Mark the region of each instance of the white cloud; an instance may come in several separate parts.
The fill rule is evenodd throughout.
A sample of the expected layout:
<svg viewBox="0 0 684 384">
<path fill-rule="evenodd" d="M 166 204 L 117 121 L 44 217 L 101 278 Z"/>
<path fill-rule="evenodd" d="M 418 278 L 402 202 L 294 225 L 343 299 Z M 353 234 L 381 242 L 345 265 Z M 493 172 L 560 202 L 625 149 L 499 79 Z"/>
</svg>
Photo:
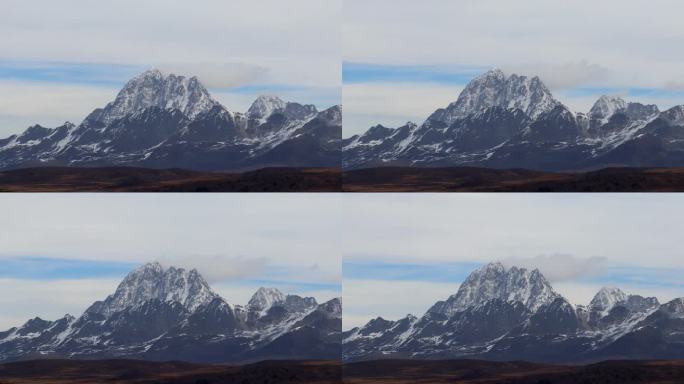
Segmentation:
<svg viewBox="0 0 684 384">
<path fill-rule="evenodd" d="M 608 270 L 610 266 L 606 257 L 579 257 L 567 254 L 553 254 L 549 255 L 539 255 L 532 257 L 512 257 L 501 260 L 506 266 L 515 266 L 524 267 L 530 269 L 539 269 L 548 280 L 553 283 L 581 278 L 588 278 L 600 275 Z"/>
<path fill-rule="evenodd" d="M 233 88 L 249 84 L 264 78 L 268 72 L 267 68 L 258 65 L 245 63 L 215 63 L 174 62 L 170 63 L 163 63 L 156 66 L 164 73 L 184 74 L 197 77 L 204 86 L 208 88 Z"/>
<path fill-rule="evenodd" d="M 684 81 L 667 81 L 665 85 L 665 89 L 673 91 L 684 91 Z"/>
<path fill-rule="evenodd" d="M 546 62 L 512 64 L 503 68 L 508 72 L 531 76 L 539 76 L 543 81 L 546 86 L 553 90 L 558 90 L 583 86 L 598 86 L 610 84 L 612 74 L 609 69 L 599 65 L 591 63 L 584 61 L 573 61 L 554 63 L 544 63 Z"/>
<path fill-rule="evenodd" d="M 187 269 L 197 269 L 210 284 L 216 282 L 233 279 L 258 278 L 262 275 L 268 264 L 269 260 L 264 257 L 250 257 L 219 254 L 214 255 L 200 254 L 176 254 L 174 255 L 164 255 L 156 259 L 163 265 L 181 267 Z"/>
</svg>

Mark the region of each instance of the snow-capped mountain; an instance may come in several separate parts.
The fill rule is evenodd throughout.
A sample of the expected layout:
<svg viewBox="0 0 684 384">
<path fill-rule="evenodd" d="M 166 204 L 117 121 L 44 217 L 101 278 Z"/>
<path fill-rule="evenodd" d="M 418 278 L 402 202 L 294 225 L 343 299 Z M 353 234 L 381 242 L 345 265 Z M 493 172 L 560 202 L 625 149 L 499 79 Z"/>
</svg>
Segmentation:
<svg viewBox="0 0 684 384">
<path fill-rule="evenodd" d="M 595 103 L 589 111 L 589 115 L 594 118 L 603 120 L 605 123 L 612 116 L 617 112 L 624 111 L 627 107 L 627 103 L 621 98 L 613 96 L 602 95 Z"/>
<path fill-rule="evenodd" d="M 116 97 L 114 101 L 108 104 L 102 109 L 98 109 L 89 114 L 88 119 L 108 124 L 116 120 L 132 114 L 141 112 L 151 107 L 156 107 L 164 109 L 178 110 L 190 119 L 194 119 L 201 113 L 207 112 L 220 104 L 211 97 L 208 92 L 196 77 L 187 78 L 183 76 L 177 76 L 173 74 L 166 76 L 156 69 L 145 72 L 128 81 Z"/>
<path fill-rule="evenodd" d="M 247 305 L 231 305 L 213 291 L 197 271 L 173 267 L 166 268 L 157 263 L 149 263 L 129 273 L 120 284 L 114 293 L 102 301 L 95 302 L 78 318 L 68 315 L 53 322 L 35 318 L 22 325 L 0 333 L 0 362 L 42 357 L 97 358 L 121 357 L 154 360 L 179 360 L 203 362 L 232 362 L 261 359 L 282 358 L 336 359 L 340 356 L 341 300 L 336 298 L 320 305 L 314 298 L 286 295 L 274 288 L 259 288 Z"/>
<path fill-rule="evenodd" d="M 513 267 L 508 269 L 498 262 L 494 262 L 482 267 L 469 275 L 459 288 L 457 293 L 451 296 L 447 300 L 432 307 L 431 311 L 450 316 L 468 307 L 494 299 L 498 299 L 509 302 L 522 302 L 529 310 L 534 311 L 560 297 L 552 288 L 541 273 L 536 269 L 532 271 L 522 268 Z"/>
<path fill-rule="evenodd" d="M 278 290 L 274 288 L 268 288 L 262 287 L 257 290 L 248 303 L 248 307 L 256 311 L 264 313 L 268 311 L 274 304 L 281 303 L 285 302 L 286 297 Z"/>
<path fill-rule="evenodd" d="M 539 271 L 516 267 L 507 268 L 500 263 L 490 263 L 471 273 L 461 285 L 456 293 L 444 301 L 437 302 L 421 317 L 410 315 L 394 321 L 377 318 L 362 326 L 343 332 L 343 358 L 348 361 L 398 357 L 425 358 L 476 358 L 498 360 L 523 360 L 560 363 L 583 362 L 613 358 L 680 359 L 684 357 L 684 336 L 684 299 L 677 299 L 661 305 L 656 298 L 626 294 L 617 288 L 603 287 L 587 305 L 573 305 L 555 291 Z"/>
<path fill-rule="evenodd" d="M 519 109 L 532 118 L 536 118 L 543 113 L 550 111 L 560 103 L 554 99 L 550 92 L 537 76 L 530 78 L 513 74 L 507 77 L 500 69 L 494 69 L 472 80 L 461 93 L 456 101 L 450 104 L 444 110 L 438 110 L 430 116 L 429 120 L 437 120 L 450 124 L 459 119 L 476 113 L 480 113 L 492 107 L 500 107 L 506 109 Z"/>
<path fill-rule="evenodd" d="M 284 101 L 274 96 L 259 96 L 245 114 L 231 112 L 213 98 L 196 77 L 189 78 L 172 74 L 166 75 L 157 70 L 150 70 L 130 79 L 110 104 L 92 111 L 78 126 L 68 122 L 57 128 L 46 128 L 38 125 L 30 127 L 21 134 L 0 139 L 0 169 L 50 165 L 91 166 L 125 165 L 158 168 L 182 168 L 198 170 L 224 170 L 254 168 L 269 166 L 338 167 L 340 162 L 341 121 L 330 120 L 328 116 L 341 110 L 338 105 L 321 112 L 314 106 Z"/>
<path fill-rule="evenodd" d="M 627 302 L 627 295 L 622 291 L 618 288 L 614 287 L 602 287 L 589 304 L 589 308 L 603 314 L 607 314 L 615 305 Z"/>
<path fill-rule="evenodd" d="M 683 119 L 676 117 L 683 107 L 679 106 L 661 113 L 656 106 L 626 101 L 616 96 L 600 96 L 588 113 L 574 113 L 553 97 L 549 90 L 538 77 L 519 76 L 515 74 L 507 76 L 500 70 L 491 70 L 471 81 L 461 93 L 456 101 L 434 112 L 420 125 L 412 123 L 396 128 L 373 126 L 363 134 L 342 140 L 343 167 L 349 169 L 382 166 L 476 166 L 496 168 L 523 168 L 552 171 L 595 169 L 610 166 L 684 166 Z"/>
<path fill-rule="evenodd" d="M 286 104 L 282 100 L 277 97 L 271 96 L 263 95 L 258 97 L 248 110 L 246 115 L 250 118 L 255 119 L 263 119 L 265 122 L 265 119 L 276 111 L 281 111 L 285 109 Z"/>
<path fill-rule="evenodd" d="M 172 267 L 165 268 L 156 262 L 142 266 L 128 274 L 116 289 L 115 293 L 109 296 L 104 301 L 95 303 L 86 311 L 100 314 L 106 317 L 114 313 L 122 311 L 129 307 L 138 306 L 150 300 L 157 300 L 165 302 L 178 302 L 191 312 L 202 306 L 206 305 L 219 296 L 211 290 L 207 283 L 195 269 L 188 271 L 184 269 Z"/>
</svg>

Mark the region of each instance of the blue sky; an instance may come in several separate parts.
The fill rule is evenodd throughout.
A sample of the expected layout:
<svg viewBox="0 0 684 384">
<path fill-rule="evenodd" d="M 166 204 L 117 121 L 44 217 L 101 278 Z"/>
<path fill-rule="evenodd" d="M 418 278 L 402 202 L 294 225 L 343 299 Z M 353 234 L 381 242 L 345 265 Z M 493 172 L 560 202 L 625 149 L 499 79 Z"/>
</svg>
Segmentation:
<svg viewBox="0 0 684 384">
<path fill-rule="evenodd" d="M 158 261 L 163 265 L 197 269 L 215 291 L 232 304 L 245 304 L 260 286 L 276 287 L 285 293 L 313 296 L 321 302 L 341 295 L 341 259 L 336 217 L 340 214 L 336 195 L 210 195 L 200 196 L 178 195 L 59 195 L 20 195 L 8 196 L 0 201 L 4 224 L 0 224 L 3 248 L 0 254 L 0 291 L 13 293 L 0 296 L 0 329 L 6 329 L 36 316 L 51 320 L 67 313 L 78 315 L 93 302 L 113 293 L 122 278 L 131 270 L 147 262 Z"/>
<path fill-rule="evenodd" d="M 432 112 L 455 100 L 467 81 L 477 74 L 496 67 L 508 73 L 540 77 L 558 99 L 574 111 L 586 112 L 601 94 L 619 95 L 630 101 L 653 103 L 664 109 L 684 102 L 684 80 L 680 68 L 684 51 L 671 48 L 684 44 L 684 33 L 679 16 L 684 9 L 684 4 L 671 0 L 656 0 L 651 2 L 607 0 L 598 3 L 594 1 L 528 0 L 524 2 L 461 0 L 427 0 L 419 2 L 407 0 L 347 0 L 343 10 L 343 39 L 345 127 L 344 137 L 361 132 L 376 124 L 396 126 L 410 120 L 420 123 Z M 643 17 L 657 9 L 669 11 L 659 13 L 657 17 Z"/>
<path fill-rule="evenodd" d="M 451 84 L 457 86 L 462 86 L 471 80 L 476 76 L 490 69 L 486 67 L 466 68 L 453 67 L 453 68 L 436 66 L 404 65 L 406 66 L 394 65 L 368 64 L 349 62 L 343 63 L 343 82 L 346 84 L 352 84 L 372 82 L 419 82 L 447 84 Z"/>
<path fill-rule="evenodd" d="M 59 4 L 48 0 L 7 0 L 0 15 L 0 35 L 13 37 L 0 41 L 0 136 L 4 137 L 33 125 L 55 126 L 67 120 L 78 124 L 90 111 L 112 100 L 125 81 L 136 74 L 151 68 L 182 75 L 197 76 L 216 98 L 232 111 L 244 112 L 260 93 L 274 94 L 288 100 L 314 104 L 322 109 L 340 103 L 341 71 L 340 55 L 341 1 L 292 0 L 285 3 L 275 0 L 247 1 L 206 0 L 201 7 L 180 0 L 153 0 L 142 3 L 132 0 L 102 4 L 84 0 L 68 0 Z"/>
<path fill-rule="evenodd" d="M 0 272 L 0 278 L 11 278 L 24 279 L 47 280 L 73 279 L 115 277 L 122 278 L 127 273 L 139 265 L 131 262 L 89 260 L 65 259 L 35 256 L 27 256 L 25 257 L 0 257 L 0 262 L 2 265 Z"/>
<path fill-rule="evenodd" d="M 116 64 L 65 62 L 34 62 L 5 60 L 0 62 L 0 79 L 9 80 L 39 82 L 63 84 L 82 84 L 94 86 L 98 85 L 119 88 L 123 86 L 127 80 L 147 69 L 143 66 L 134 65 Z"/>
</svg>

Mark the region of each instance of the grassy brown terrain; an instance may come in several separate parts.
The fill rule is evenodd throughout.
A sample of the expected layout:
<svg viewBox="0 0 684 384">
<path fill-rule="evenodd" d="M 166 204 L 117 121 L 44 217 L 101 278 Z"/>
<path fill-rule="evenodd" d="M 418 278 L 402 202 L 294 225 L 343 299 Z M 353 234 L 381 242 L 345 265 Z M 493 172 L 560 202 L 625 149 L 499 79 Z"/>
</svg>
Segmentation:
<svg viewBox="0 0 684 384">
<path fill-rule="evenodd" d="M 542 172 L 520 169 L 495 169 L 467 167 L 422 168 L 416 167 L 380 167 L 347 171 L 343 172 L 343 190 L 349 192 L 680 192 L 684 191 L 684 168 L 607 168 L 602 170 L 587 172 L 563 173 Z"/>
<path fill-rule="evenodd" d="M 33 360 L 29 361 L 0 364 L 0 384 L 90 384 L 101 383 L 118 384 L 122 383 L 145 384 L 211 384 L 244 383 L 275 384 L 282 383 L 341 384 L 341 363 L 334 361 L 267 361 L 239 366 L 194 364 L 179 362 L 154 362 L 130 360 Z"/>
<path fill-rule="evenodd" d="M 239 173 L 200 172 L 178 169 L 167 169 L 163 170 L 127 167 L 78 168 L 68 167 L 39 167 L 4 171 L 0 172 L 0 191 L 11 192 L 339 192 L 341 188 L 341 173 L 338 169 L 328 168 L 267 168 Z"/>
<path fill-rule="evenodd" d="M 473 360 L 441 360 L 431 361 L 409 360 L 378 360 L 346 364 L 344 366 L 344 384 L 353 384 L 495 384 L 661 384 L 684 383 L 684 361 L 610 361 L 582 366 L 545 365 L 523 362 L 492 362 Z"/>
</svg>

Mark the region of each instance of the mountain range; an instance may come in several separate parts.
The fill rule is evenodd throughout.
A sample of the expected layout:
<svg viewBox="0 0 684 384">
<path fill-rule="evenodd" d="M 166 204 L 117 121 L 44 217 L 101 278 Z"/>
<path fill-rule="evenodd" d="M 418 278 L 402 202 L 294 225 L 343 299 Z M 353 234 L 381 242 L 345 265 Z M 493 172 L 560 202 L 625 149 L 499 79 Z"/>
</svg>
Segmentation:
<svg viewBox="0 0 684 384">
<path fill-rule="evenodd" d="M 231 112 L 212 97 L 196 77 L 186 77 L 163 73 L 158 70 L 149 70 L 128 81 L 112 102 L 93 111 L 78 125 L 67 122 L 58 127 L 48 128 L 38 125 L 31 126 L 22 133 L 0 140 L 0 169 L 7 169 L 50 165 L 86 167 L 123 165 L 152 168 L 180 168 L 204 171 L 215 171 L 249 169 L 271 166 L 315 167 L 340 167 L 341 109 L 338 105 L 319 112 L 315 106 L 283 101 L 275 96 L 259 96 L 245 113 Z"/>
<path fill-rule="evenodd" d="M 395 321 L 378 317 L 359 327 L 343 332 L 343 358 L 348 361 L 394 358 L 440 359 L 465 358 L 508 361 L 515 360 L 551 363 L 581 363 L 613 359 L 684 359 L 684 297 L 662 304 L 655 298 L 627 294 L 617 288 L 603 287 L 587 305 L 573 305 L 555 290 L 538 269 L 530 270 L 513 266 L 508 268 L 496 261 L 475 270 L 463 282 L 456 293 L 432 306 L 420 317 L 410 315 Z"/>
<path fill-rule="evenodd" d="M 494 168 L 523 168 L 544 171 L 577 171 L 598 169 L 613 166 L 652 167 L 684 167 L 684 104 L 661 112 L 657 106 L 625 101 L 618 97 L 604 95 L 598 99 L 588 113 L 575 113 L 556 99 L 539 78 L 505 74 L 496 68 L 487 72 L 474 79 L 466 86 L 457 99 L 446 107 L 438 109 L 419 125 L 410 122 L 398 128 L 392 128 L 376 125 L 365 132 L 342 140 L 342 162 L 345 169 L 365 168 L 383 166 L 416 166 L 421 167 L 472 166 Z"/>
<path fill-rule="evenodd" d="M 65 358 L 86 359 L 127 358 L 162 361 L 173 360 L 209 363 L 239 362 L 272 359 L 339 359 L 341 338 L 341 300 L 337 298 L 320 304 L 315 298 L 284 294 L 275 288 L 259 288 L 246 305 L 231 305 L 211 289 L 208 284 L 197 271 L 173 267 L 164 267 L 158 263 L 148 263 L 130 272 L 119 285 L 115 292 L 101 301 L 96 301 L 79 317 L 67 316 L 51 321 L 36 317 L 19 326 L 0 333 L 0 361 L 10 361 L 43 358 Z"/>
</svg>

